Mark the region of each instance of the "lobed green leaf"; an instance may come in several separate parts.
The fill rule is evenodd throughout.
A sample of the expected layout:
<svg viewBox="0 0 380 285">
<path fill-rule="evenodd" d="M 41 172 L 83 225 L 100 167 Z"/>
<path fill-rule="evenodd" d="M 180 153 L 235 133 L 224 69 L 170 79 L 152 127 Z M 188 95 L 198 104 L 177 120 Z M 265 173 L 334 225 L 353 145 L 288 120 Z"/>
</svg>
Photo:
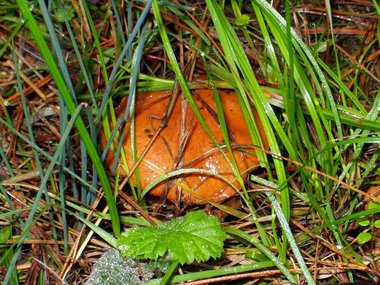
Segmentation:
<svg viewBox="0 0 380 285">
<path fill-rule="evenodd" d="M 123 255 L 139 259 L 151 259 L 155 260 L 168 254 L 171 259 L 177 261 L 182 264 L 189 264 L 194 261 L 201 262 L 206 261 L 211 258 L 216 258 L 220 256 L 223 251 L 224 242 L 226 235 L 222 229 L 218 220 L 214 217 L 206 215 L 203 211 L 190 212 L 186 217 L 177 218 L 169 222 L 160 225 L 156 227 L 138 228 L 133 228 L 128 230 L 122 234 L 118 241 L 118 247 Z"/>
</svg>

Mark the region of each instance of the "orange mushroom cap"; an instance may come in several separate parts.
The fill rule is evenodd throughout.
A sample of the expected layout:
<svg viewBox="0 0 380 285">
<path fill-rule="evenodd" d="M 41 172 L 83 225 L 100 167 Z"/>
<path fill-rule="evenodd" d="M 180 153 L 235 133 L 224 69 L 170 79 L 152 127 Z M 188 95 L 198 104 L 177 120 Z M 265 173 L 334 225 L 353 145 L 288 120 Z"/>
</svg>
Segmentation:
<svg viewBox="0 0 380 285">
<path fill-rule="evenodd" d="M 233 173 L 231 167 L 220 150 L 214 144 L 195 116 L 189 105 L 183 112 L 181 98 L 178 98 L 166 126 L 155 140 L 138 167 L 142 189 L 162 175 L 178 168 L 195 168 L 204 169 L 222 176 L 239 189 L 241 188 Z M 236 191 L 223 180 L 213 175 L 205 175 L 197 173 L 190 173 L 159 184 L 150 191 L 150 195 L 159 196 L 165 195 L 168 200 L 175 201 L 180 197 L 182 201 L 191 204 L 203 204 L 209 201 L 220 202 L 236 194 Z M 242 175 L 243 179 L 247 179 L 248 171 L 257 168 L 259 163 L 252 146 L 251 139 L 235 92 L 227 90 L 218 90 L 229 133 L 230 142 L 238 170 Z M 150 92 L 138 94 L 135 112 L 135 136 L 137 157 L 140 157 L 158 128 L 165 113 L 170 100 L 171 92 Z M 218 120 L 213 90 L 201 89 L 193 91 L 193 97 L 204 119 L 218 143 L 223 145 L 223 136 Z M 129 122 L 127 122 L 123 143 L 128 167 L 120 167 L 121 175 L 126 175 L 124 169 L 131 169 L 134 165 L 131 149 L 131 139 Z M 268 146 L 264 131 L 255 110 L 253 110 L 258 128 L 265 147 Z M 109 150 L 105 162 L 108 167 L 112 167 L 114 160 L 114 154 Z M 127 98 L 121 101 L 118 117 L 123 116 Z M 104 148 L 107 142 L 104 132 L 101 136 L 101 143 Z M 136 186 L 136 174 L 132 175 L 131 180 Z M 227 156 L 231 160 L 226 148 L 222 148 Z"/>
</svg>

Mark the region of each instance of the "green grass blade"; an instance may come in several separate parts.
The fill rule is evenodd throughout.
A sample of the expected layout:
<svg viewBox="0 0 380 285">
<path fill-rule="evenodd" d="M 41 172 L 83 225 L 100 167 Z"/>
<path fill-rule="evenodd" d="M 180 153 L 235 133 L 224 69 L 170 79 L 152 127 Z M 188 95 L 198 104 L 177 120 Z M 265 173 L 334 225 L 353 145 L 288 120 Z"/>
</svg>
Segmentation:
<svg viewBox="0 0 380 285">
<path fill-rule="evenodd" d="M 101 67 L 102 73 L 104 79 L 106 84 L 108 83 L 108 75 L 106 66 L 106 62 L 99 38 L 98 31 L 95 26 L 92 16 L 87 4 L 87 1 L 82 1 L 82 4 L 85 10 L 86 15 L 91 31 L 96 48 L 97 53 L 96 53 L 99 58 L 99 62 Z"/>
<path fill-rule="evenodd" d="M 227 234 L 241 238 L 246 241 L 252 244 L 260 250 L 263 254 L 267 256 L 267 257 L 284 275 L 289 281 L 293 283 L 298 283 L 290 272 L 280 260 L 255 237 L 252 236 L 238 229 L 231 227 L 227 227 L 224 229 Z"/>
<path fill-rule="evenodd" d="M 60 142 L 49 166 L 41 180 L 41 185 L 38 191 L 33 200 L 33 205 L 30 210 L 30 212 L 24 226 L 23 232 L 18 240 L 16 248 L 19 249 L 14 255 L 7 273 L 4 279 L 4 283 L 7 285 L 12 275 L 12 273 L 15 269 L 17 259 L 22 247 L 21 246 L 24 241 L 29 235 L 29 231 L 32 225 L 35 220 L 35 215 L 39 206 L 39 202 L 43 194 L 47 193 L 46 186 L 52 172 L 63 149 L 65 145 L 66 139 L 62 139 Z M 79 116 L 82 106 L 80 104 L 77 109 L 74 111 L 72 119 L 69 124 L 65 132 L 62 136 L 62 138 L 66 138 L 69 136 L 70 132 L 73 127 L 75 122 Z"/>
<path fill-rule="evenodd" d="M 20 29 L 24 24 L 23 22 L 19 22 L 16 27 L 12 28 L 12 32 L 11 34 L 4 43 L 2 43 L 3 46 L 1 47 L 0 52 L 0 58 L 4 57 L 3 56 L 3 55 L 7 49 L 8 48 L 12 45 L 9 44 L 14 40 L 15 35 L 16 36 Z"/>
<path fill-rule="evenodd" d="M 37 150 L 40 155 L 44 156 L 47 160 L 52 161 L 52 156 L 46 152 L 33 142 L 26 137 L 21 133 L 15 129 L 12 125 L 7 122 L 0 117 L 0 123 L 3 125 L 19 138 L 24 141 L 27 145 L 30 145 L 33 149 Z M 93 191 L 97 191 L 97 188 L 92 187 L 87 181 L 85 181 L 68 167 L 64 166 L 63 169 L 74 178 L 84 185 L 89 188 Z M 59 167 L 61 165 L 58 163 L 55 164 Z"/>
<path fill-rule="evenodd" d="M 17 0 L 17 2 L 29 29 L 33 35 L 36 43 L 48 67 L 54 81 L 71 115 L 76 111 L 76 105 L 64 80 L 61 74 L 50 50 L 28 6 L 24 0 Z M 120 235 L 120 223 L 118 214 L 114 195 L 109 183 L 107 174 L 105 170 L 102 162 L 99 157 L 97 150 L 93 142 L 81 117 L 79 117 L 75 122 L 76 127 L 81 138 L 85 144 L 90 157 L 98 173 L 101 184 L 102 184 L 106 199 L 110 210 L 113 229 L 116 236 Z"/>
<path fill-rule="evenodd" d="M 108 83 L 104 92 L 101 104 L 98 113 L 97 118 L 101 118 L 105 107 L 108 100 L 119 70 L 120 66 L 128 52 L 131 46 L 137 35 L 140 31 L 148 16 L 150 12 L 150 10 L 153 0 L 148 0 L 142 13 L 136 24 L 125 45 L 119 57 L 115 63 L 112 70 Z M 98 129 L 101 122 L 99 120 L 98 125 Z"/>
<path fill-rule="evenodd" d="M 314 279 L 313 278 L 309 271 L 301 253 L 297 245 L 297 243 L 293 235 L 289 225 L 285 216 L 283 213 L 281 205 L 279 203 L 273 194 L 269 192 L 266 193 L 269 199 L 272 204 L 278 219 L 284 232 L 296 259 L 304 276 L 308 285 L 315 285 Z"/>
<path fill-rule="evenodd" d="M 113 9 L 114 16 L 116 19 L 117 24 L 116 27 L 118 31 L 117 35 L 119 36 L 116 38 L 120 38 L 122 42 L 122 45 L 121 44 L 117 44 L 117 46 L 124 46 L 126 45 L 125 37 L 123 29 L 123 26 L 118 8 L 118 6 L 115 0 L 111 0 L 112 9 Z"/>
<path fill-rule="evenodd" d="M 262 145 L 256 124 L 254 119 L 249 101 L 247 96 L 245 90 L 252 96 L 263 127 L 266 133 L 271 151 L 275 153 L 281 154 L 271 123 L 278 128 L 278 132 L 284 132 L 276 117 L 275 113 L 269 104 L 256 80 L 249 62 L 237 36 L 219 6 L 212 0 L 208 0 L 207 4 L 227 61 L 234 77 L 235 84 L 238 88 L 239 99 L 241 103 L 242 110 L 248 126 L 251 131 L 251 136 L 253 144 L 258 145 Z M 274 162 L 278 179 L 285 188 L 279 190 L 285 215 L 290 218 L 289 190 L 286 185 L 287 180 L 283 163 L 281 160 L 274 159 Z M 261 236 L 265 244 L 269 245 L 271 242 L 266 232 L 261 228 L 260 224 L 255 221 Z M 266 156 L 257 152 L 259 159 L 267 165 Z M 247 204 L 251 208 L 251 212 L 254 218 L 254 210 L 251 203 Z M 244 80 L 244 84 L 239 76 L 239 72 L 243 73 Z M 267 167 L 269 174 L 272 171 Z"/>
<path fill-rule="evenodd" d="M 81 72 L 85 82 L 86 83 L 89 94 L 92 101 L 92 106 L 97 112 L 97 106 L 96 99 L 93 92 L 93 84 L 91 80 L 90 81 L 91 75 L 90 77 L 89 72 L 90 68 L 86 68 L 84 60 L 81 54 L 73 32 L 66 14 L 65 8 L 64 7 L 60 1 L 57 1 L 58 6 L 63 16 L 64 21 L 74 50 L 76 57 L 78 60 Z M 99 60 L 101 64 L 102 69 L 103 68 L 104 60 L 102 56 L 102 51 L 98 49 Z M 99 41 L 98 37 L 94 36 L 94 40 L 97 45 Z M 102 73 L 106 81 L 107 78 L 107 74 Z M 82 5 L 86 6 L 85 0 Z M 89 19 L 89 22 L 93 24 L 91 20 L 93 19 Z M 95 40 L 97 39 L 98 41 Z"/>
<path fill-rule="evenodd" d="M 80 216 L 76 215 L 76 217 L 80 220 L 93 231 L 98 235 L 105 241 L 110 245 L 115 248 L 117 247 L 117 239 L 108 232 L 100 227 L 92 223 L 84 218 Z M 75 215 L 75 213 L 73 213 L 71 214 Z"/>
<path fill-rule="evenodd" d="M 273 263 L 270 261 L 261 261 L 259 262 L 251 262 L 253 263 L 243 265 L 230 267 L 226 267 L 219 269 L 210 270 L 206 270 L 198 272 L 188 273 L 183 274 L 174 276 L 171 282 L 174 283 L 178 283 L 182 282 L 200 280 L 215 277 L 219 277 L 228 275 L 232 275 L 242 273 L 269 268 L 273 266 Z M 162 279 L 158 278 L 159 279 L 153 279 L 146 282 L 145 285 L 159 285 Z"/>
<path fill-rule="evenodd" d="M 324 75 L 312 53 L 306 45 L 293 29 L 291 29 L 292 41 L 298 44 L 295 47 L 297 48 L 299 45 L 299 49 L 303 51 L 305 56 L 310 62 L 314 69 L 321 83 L 322 87 L 325 92 L 332 111 L 334 116 L 334 121 L 336 125 L 338 131 L 339 137 L 342 137 L 342 128 L 334 98 L 332 94 L 328 83 Z M 279 25 L 278 30 L 286 30 L 287 25 L 285 20 L 267 1 L 263 0 L 252 0 L 253 5 L 257 5 L 261 7 L 262 11 L 266 13 L 273 23 L 278 22 Z"/>
<path fill-rule="evenodd" d="M 27 104 L 26 99 L 24 93 L 20 90 L 22 90 L 22 86 L 19 69 L 16 56 L 13 52 L 13 57 L 18 87 L 20 91 L 21 102 L 26 123 L 29 136 L 31 141 L 35 144 L 34 132 L 31 123 L 29 108 Z M 49 213 L 50 223 L 52 227 L 51 228 L 54 238 L 58 239 L 57 238 L 57 234 L 56 229 L 53 225 L 54 218 L 52 211 L 52 206 L 48 195 L 46 185 L 43 190 L 46 201 L 47 208 Z M 33 149 L 34 158 L 41 180 L 44 174 L 40 158 L 37 151 Z"/>
<path fill-rule="evenodd" d="M 160 176 L 156 179 L 149 183 L 144 190 L 141 195 L 141 197 L 144 197 L 151 190 L 160 183 L 171 178 L 172 178 L 183 175 L 190 174 L 196 174 L 208 176 L 214 176 L 223 181 L 236 191 L 238 193 L 240 193 L 238 188 L 229 181 L 228 179 L 221 175 L 217 174 L 214 172 L 210 170 L 201 169 L 197 168 L 181 168 L 183 169 L 174 170 L 164 174 Z M 196 196 L 197 198 L 202 199 L 201 197 L 198 197 L 198 195 L 190 189 L 186 189 L 186 191 L 192 193 L 192 195 Z"/>
<path fill-rule="evenodd" d="M 193 111 L 197 119 L 216 147 L 218 147 L 221 151 L 220 145 L 215 138 L 213 134 L 203 118 L 201 113 L 194 100 L 191 93 L 186 81 L 183 75 L 172 48 L 171 43 L 168 37 L 160 12 L 159 6 L 157 1 L 154 1 L 152 6 L 154 15 L 157 22 L 163 46 L 166 53 L 170 61 L 173 70 L 176 76 L 176 80 L 177 80 L 182 91 L 186 98 L 189 105 Z M 230 160 L 222 150 L 221 153 L 224 157 L 231 168 L 237 180 L 239 181 L 240 185 L 244 185 L 244 182 L 239 172 L 232 165 Z"/>
</svg>

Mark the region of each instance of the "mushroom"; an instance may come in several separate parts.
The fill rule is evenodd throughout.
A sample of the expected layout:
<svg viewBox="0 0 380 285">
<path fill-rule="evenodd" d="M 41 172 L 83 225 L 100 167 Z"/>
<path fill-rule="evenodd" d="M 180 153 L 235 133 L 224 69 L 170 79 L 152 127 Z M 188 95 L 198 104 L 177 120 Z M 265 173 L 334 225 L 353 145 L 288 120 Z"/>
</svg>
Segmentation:
<svg viewBox="0 0 380 285">
<path fill-rule="evenodd" d="M 195 116 L 189 105 L 184 109 L 178 97 L 165 128 L 163 128 L 149 149 L 138 167 L 140 178 L 141 188 L 143 189 L 150 183 L 162 175 L 176 169 L 183 168 L 194 168 L 203 169 L 222 176 L 240 190 L 240 185 L 236 179 L 230 166 L 225 157 L 212 141 Z M 199 173 L 185 174 L 168 181 L 163 181 L 150 191 L 150 195 L 159 196 L 164 195 L 173 202 L 179 200 L 189 204 L 203 204 L 209 202 L 221 202 L 236 194 L 235 190 L 223 180 L 214 175 L 204 175 Z M 230 90 L 218 90 L 219 94 L 237 167 L 243 178 L 246 179 L 249 171 L 258 167 L 259 163 L 255 151 L 252 147 L 251 139 L 235 92 Z M 159 127 L 170 100 L 171 92 L 151 92 L 138 94 L 135 111 L 135 138 L 137 155 L 139 158 Z M 223 146 L 223 137 L 217 115 L 213 91 L 206 89 L 193 90 L 193 97 L 205 121 L 219 144 Z M 128 120 L 122 142 L 128 166 L 123 166 L 121 158 L 119 162 L 120 173 L 126 176 L 126 169 L 130 170 L 134 165 L 131 149 L 130 125 Z M 258 119 L 257 112 L 253 110 L 255 118 L 264 146 L 268 146 L 264 131 Z M 110 169 L 114 161 L 113 152 L 109 150 L 105 162 Z M 123 98 L 117 114 L 118 117 L 123 116 L 127 98 Z M 101 143 L 104 149 L 107 141 L 103 132 L 101 136 Z M 136 174 L 132 174 L 131 179 L 136 186 Z M 226 148 L 222 147 L 222 151 L 231 159 Z M 117 145 L 116 139 L 113 144 Z"/>
</svg>

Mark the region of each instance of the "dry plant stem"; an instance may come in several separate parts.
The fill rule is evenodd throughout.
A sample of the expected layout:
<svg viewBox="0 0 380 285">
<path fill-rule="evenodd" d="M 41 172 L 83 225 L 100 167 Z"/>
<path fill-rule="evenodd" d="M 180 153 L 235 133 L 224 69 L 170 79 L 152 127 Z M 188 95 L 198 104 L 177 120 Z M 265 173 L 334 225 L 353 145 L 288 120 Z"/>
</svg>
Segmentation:
<svg viewBox="0 0 380 285">
<path fill-rule="evenodd" d="M 351 62 L 354 65 L 358 67 L 367 73 L 375 80 L 379 83 L 380 83 L 380 78 L 379 78 L 373 73 L 369 70 L 361 63 L 360 63 L 349 53 L 344 49 L 338 45 L 336 45 L 337 49 L 341 51 Z"/>
<path fill-rule="evenodd" d="M 128 176 L 125 178 L 120 186 L 119 190 L 122 190 L 123 188 L 134 173 L 136 169 L 140 164 L 155 141 L 159 135 L 161 131 L 166 125 L 175 105 L 179 92 L 180 92 L 179 87 L 176 80 L 174 90 L 172 93 L 166 112 L 161 122 L 159 127 L 156 131 L 154 135 L 151 139 L 149 143 L 144 150 L 140 156 L 138 160 L 129 172 Z M 121 191 L 119 191 L 120 195 Z"/>
<path fill-rule="evenodd" d="M 357 24 L 366 25 L 368 24 L 368 20 L 375 20 L 378 18 L 374 15 L 373 15 L 365 13 L 361 14 L 359 13 L 347 12 L 334 10 L 333 13 L 333 17 L 336 18 L 346 21 L 352 22 Z M 297 9 L 294 10 L 300 13 L 305 13 L 323 16 L 326 16 L 327 13 L 325 8 L 319 8 L 311 4 L 312 5 L 305 5 L 300 9 L 295 8 Z"/>
<path fill-rule="evenodd" d="M 314 268 L 308 269 L 311 270 L 326 271 L 330 271 L 331 273 L 335 273 L 339 272 L 346 273 L 350 270 L 355 270 L 373 274 L 375 275 L 379 274 L 376 271 L 369 268 L 363 265 L 356 265 L 354 264 L 341 262 L 324 260 L 319 260 L 317 263 L 324 266 L 331 265 L 329 266 L 331 267 Z M 311 262 L 315 260 L 316 259 L 312 259 L 308 258 L 306 259 Z"/>
<path fill-rule="evenodd" d="M 373 196 L 365 192 L 338 179 L 330 175 L 318 170 L 314 168 L 288 158 L 271 152 L 256 146 L 251 145 L 251 147 L 256 150 L 263 152 L 275 158 L 276 158 L 289 162 L 293 164 L 298 168 L 303 168 L 329 179 L 330 180 L 345 188 L 356 192 L 371 200 L 375 201 L 379 203 L 380 203 L 380 198 L 376 197 Z"/>
<path fill-rule="evenodd" d="M 246 278 L 250 278 L 250 281 L 255 282 L 262 278 L 266 278 L 268 279 L 272 278 L 276 278 L 281 275 L 281 271 L 276 269 L 277 270 L 269 270 L 257 272 L 243 273 L 238 273 L 230 276 L 226 275 L 227 276 L 218 277 L 186 282 L 187 285 L 191 285 L 212 284 L 216 283 L 221 284 L 233 284 L 232 281 L 241 279 Z M 351 269 L 350 267 L 346 266 L 346 264 L 342 264 L 341 266 L 331 267 L 310 268 L 310 271 L 328 271 L 332 270 L 335 272 L 339 271 L 339 272 Z M 299 274 L 303 272 L 299 269 L 289 269 L 289 273 Z M 147 284 L 158 284 L 159 280 L 152 280 Z M 375 281 L 368 280 L 369 283 L 363 283 L 369 285 L 375 285 L 378 283 L 372 283 Z M 353 285 L 358 284 L 364 284 L 362 283 L 353 283 Z M 340 284 L 336 283 L 335 285 L 343 285 L 345 284 Z M 288 282 L 286 283 L 280 283 L 283 284 L 291 284 Z M 304 283 L 300 283 L 302 284 L 297 285 L 304 285 Z M 153 283 L 152 281 L 157 281 Z M 250 282 L 246 284 L 251 284 Z"/>
<path fill-rule="evenodd" d="M 158 128 L 148 144 L 145 149 L 140 156 L 138 160 L 129 172 L 128 176 L 125 177 L 119 188 L 119 194 L 125 186 L 133 175 L 136 169 L 142 161 L 145 156 L 154 142 L 157 138 L 162 129 L 163 128 Z"/>
<path fill-rule="evenodd" d="M 82 242 L 81 246 L 78 251 L 75 257 L 75 260 L 78 260 L 85 249 L 87 245 L 90 241 L 95 231 L 91 230 L 90 231 L 83 242 Z M 98 218 L 94 224 L 95 226 L 99 226 L 100 222 L 104 220 L 102 218 Z M 100 213 L 105 214 L 107 213 L 109 209 L 108 204 L 102 211 L 102 212 Z M 93 214 L 94 212 L 93 210 L 89 215 L 89 216 Z"/>
<path fill-rule="evenodd" d="M 237 281 L 237 280 L 245 278 L 256 279 L 265 278 L 269 278 L 273 276 L 281 274 L 281 270 L 265 270 L 267 271 L 254 272 L 248 273 L 234 274 L 230 276 L 227 276 L 212 278 L 200 280 L 199 281 L 187 282 L 186 285 L 204 285 L 216 283 L 227 282 Z M 227 283 L 222 283 L 225 284 Z"/>
<path fill-rule="evenodd" d="M 33 170 L 35 171 L 31 171 L 24 174 L 17 175 L 7 179 L 4 180 L 0 183 L 4 186 L 11 186 L 21 182 L 25 181 L 39 177 L 39 173 L 38 170 Z M 35 187 L 33 188 L 38 190 L 38 187 Z"/>
<path fill-rule="evenodd" d="M 180 88 L 178 84 L 177 79 L 175 82 L 173 91 L 171 96 L 169 102 L 166 112 L 163 117 L 159 127 L 158 130 L 159 131 L 166 127 L 166 126 L 171 114 L 172 114 L 177 99 L 180 92 Z M 150 143 L 149 145 L 151 145 Z"/>
<path fill-rule="evenodd" d="M 23 92 L 26 97 L 32 94 L 34 90 L 38 94 L 40 94 L 45 95 L 38 89 L 42 87 L 43 87 L 52 81 L 52 77 L 50 74 L 44 77 L 38 74 L 36 75 L 41 78 L 36 82 L 30 82 L 30 80 L 25 82 L 30 86 L 23 88 Z M 16 102 L 20 100 L 20 92 L 16 92 L 10 96 L 5 100 L 4 104 L 13 106 L 12 105 L 16 104 Z M 103 42 L 102 41 L 102 46 L 103 50 L 110 47 L 114 45 L 114 39 L 110 39 Z M 93 58 L 97 56 L 97 52 L 90 52 L 87 57 Z M 8 66 L 12 68 L 14 71 L 14 68 L 11 62 L 7 61 L 4 65 L 4 66 Z M 22 55 L 18 53 L 17 56 L 21 59 L 30 67 L 22 56 Z"/>
<path fill-rule="evenodd" d="M 42 262 L 39 260 L 35 258 L 32 258 L 43 267 L 44 267 L 45 270 L 50 272 L 50 274 L 52 274 L 57 280 L 58 282 L 59 280 L 60 284 L 67 284 L 67 282 L 63 281 L 65 280 L 61 278 L 56 272 L 56 271 L 48 266 L 43 262 Z"/>
<path fill-rule="evenodd" d="M 36 82 L 26 81 L 28 83 L 29 87 L 25 87 L 23 90 L 24 96 L 26 97 L 31 94 L 37 89 L 38 90 L 38 94 L 42 92 L 38 89 L 49 83 L 52 79 L 51 75 L 46 75 L 48 76 L 44 77 Z M 20 93 L 18 92 L 16 92 L 5 100 L 4 104 L 7 105 L 14 105 L 19 99 L 20 101 Z M 8 65 L 8 67 L 10 63 L 8 63 Z M 6 66 L 7 64 L 7 63 L 5 64 Z"/>
<path fill-rule="evenodd" d="M 53 245 L 48 243 L 46 246 L 52 254 L 52 255 L 59 265 L 61 267 L 63 266 L 64 262 L 64 258 L 57 249 L 58 249 L 58 245 L 56 242 L 53 247 Z M 48 223 L 44 225 L 42 224 L 37 224 L 35 225 L 33 230 L 31 230 L 34 236 L 40 237 L 46 240 L 49 238 L 44 228 L 51 226 L 51 225 L 52 224 Z"/>
<path fill-rule="evenodd" d="M 319 238 L 298 222 L 294 220 L 291 221 L 291 222 L 309 236 L 313 239 L 318 240 L 322 245 L 326 247 L 333 252 L 334 252 L 340 256 L 341 256 L 352 262 L 352 265 L 358 266 L 361 270 L 368 271 L 368 268 L 359 263 L 353 258 L 340 250 L 333 245 Z M 319 263 L 320 262 L 315 259 L 315 262 Z"/>
<path fill-rule="evenodd" d="M 209 21 L 204 22 L 204 17 L 202 18 L 202 22 L 200 22 L 195 18 L 193 14 L 186 10 L 185 12 L 188 17 L 193 21 L 208 39 L 211 43 L 214 48 L 218 50 L 219 55 L 221 55 L 225 60 L 225 57 L 219 44 L 219 43 L 213 39 L 217 39 L 217 37 L 212 36 L 207 30 L 208 25 Z M 176 25 L 181 26 L 182 26 L 182 24 L 176 21 L 171 16 L 166 14 L 167 13 L 162 13 L 162 17 L 169 22 L 175 22 Z M 186 26 L 183 28 L 188 31 L 194 35 L 198 37 L 198 35 L 191 29 L 190 29 Z M 206 15 L 208 11 L 207 6 L 204 12 L 204 15 Z"/>
<path fill-rule="evenodd" d="M 126 194 L 120 190 L 119 193 L 120 197 L 126 200 L 127 203 L 129 204 L 143 216 L 152 226 L 156 226 L 157 225 L 156 221 L 139 206 L 133 199 Z"/>
<path fill-rule="evenodd" d="M 348 28 L 333 28 L 333 31 L 334 35 L 340 35 L 338 34 L 345 35 L 359 35 L 364 36 L 368 35 L 368 31 L 367 30 Z M 327 29 L 322 27 L 320 28 L 316 27 L 318 28 L 307 28 L 307 32 L 304 31 L 303 34 L 325 34 Z"/>
<path fill-rule="evenodd" d="M 24 241 L 23 244 L 34 244 L 51 245 L 64 245 L 64 241 L 47 240 L 41 239 L 28 239 Z M 9 239 L 3 244 L 14 244 L 17 240 L 15 239 Z M 69 245 L 73 245 L 73 243 L 69 242 Z"/>
<path fill-rule="evenodd" d="M 53 125 L 48 122 L 44 116 L 37 112 L 36 111 L 35 116 L 40 120 L 44 123 L 44 124 L 58 140 L 59 140 L 61 136 L 58 130 Z"/>
<path fill-rule="evenodd" d="M 376 50 L 378 51 L 375 51 L 370 55 L 366 58 L 365 63 L 366 63 L 376 60 L 376 58 L 380 56 L 380 50 Z"/>
<path fill-rule="evenodd" d="M 257 281 L 262 278 L 275 278 L 282 273 L 280 270 L 268 270 L 264 271 L 247 273 L 236 274 L 229 276 L 218 277 L 214 278 L 202 279 L 202 280 L 186 282 L 186 285 L 204 285 L 217 283 L 220 284 L 232 284 L 233 281 L 235 281 L 246 278 L 250 278 L 252 282 L 252 279 L 257 279 Z M 348 270 L 352 268 L 347 267 L 347 268 L 340 266 L 336 267 L 331 267 L 311 268 L 308 270 L 313 271 L 319 271 L 340 270 Z M 352 283 L 352 285 L 360 284 L 370 285 L 374 285 L 379 284 L 372 280 L 368 280 L 367 283 Z M 290 273 L 298 274 L 303 273 L 298 269 L 289 269 Z M 346 285 L 344 284 L 335 284 L 338 285 Z M 303 283 L 298 285 L 303 285 Z M 355 268 L 360 269 L 361 268 Z M 288 284 L 290 283 L 285 283 Z"/>
<path fill-rule="evenodd" d="M 180 146 L 175 157 L 174 162 L 173 168 L 177 169 L 183 166 L 184 162 L 183 160 L 185 148 L 187 144 L 189 138 L 189 134 L 185 127 L 187 108 L 188 106 L 187 101 L 184 95 L 182 95 L 181 116 L 180 128 L 180 132 L 178 144 Z M 198 48 L 201 44 L 201 39 L 202 38 L 198 37 L 195 44 L 194 48 L 190 49 L 190 54 L 183 72 L 184 76 L 188 81 L 192 80 L 194 74 L 194 70 L 196 62 L 197 54 L 196 48 Z M 160 128 L 166 127 L 169 118 L 172 113 L 180 92 L 180 88 L 176 79 L 175 83 L 174 88 L 175 95 L 173 93 L 170 99 L 167 113 L 170 116 L 165 116 L 163 120 L 160 125 Z M 177 201 L 177 209 L 179 209 L 179 205 L 181 200 L 181 188 L 177 185 L 178 193 L 179 193 Z M 166 193 L 162 194 L 162 199 L 166 199 Z M 166 190 L 169 190 L 171 187 L 170 182 Z"/>
<path fill-rule="evenodd" d="M 86 17 L 86 12 L 84 7 L 82 1 L 78 1 L 76 0 L 72 2 L 76 2 L 76 5 L 77 7 L 79 2 L 79 6 L 81 13 L 78 13 L 78 15 L 81 15 L 81 21 L 82 21 L 81 25 L 84 29 L 84 33 L 86 38 L 86 41 L 91 41 L 92 37 L 91 30 L 88 20 L 87 15 Z"/>
<path fill-rule="evenodd" d="M 69 272 L 74 263 L 76 262 L 82 252 L 84 248 L 83 245 L 87 247 L 88 241 L 88 239 L 83 242 L 79 250 L 78 249 L 86 228 L 86 224 L 83 224 L 82 228 L 78 234 L 73 246 L 70 251 L 67 257 L 64 265 L 60 272 L 59 277 L 63 279 L 65 279 L 66 276 Z M 96 200 L 93 205 L 93 208 L 87 216 L 86 219 L 89 220 L 92 216 L 93 215 L 96 208 L 103 197 L 102 193 Z M 89 235 L 87 237 L 91 235 L 92 237 L 93 231 L 90 231 Z M 101 221 L 101 219 L 99 219 L 95 222 L 97 223 Z M 106 208 L 107 212 L 108 210 L 108 206 Z"/>
<path fill-rule="evenodd" d="M 72 267 L 75 262 L 74 257 L 78 250 L 80 241 L 81 241 L 81 237 L 83 236 L 85 228 L 85 226 L 83 226 L 76 239 L 66 259 L 65 263 L 60 272 L 59 275 L 60 278 L 65 279 L 67 274 L 68 274 Z"/>
<path fill-rule="evenodd" d="M 46 97 L 44 93 L 40 90 L 38 86 L 37 86 L 30 80 L 28 76 L 25 75 L 22 71 L 18 71 L 20 76 L 29 86 L 38 96 L 40 96 L 43 101 L 46 101 Z M 12 62 L 11 61 L 7 61 L 7 65 L 14 71 L 16 71 L 16 70 Z"/>
<path fill-rule="evenodd" d="M 11 139 L 7 152 L 7 157 L 10 158 L 12 157 L 14 159 L 16 155 L 16 148 L 17 140 L 17 136 L 13 135 L 12 134 Z M 14 124 L 14 128 L 18 131 L 20 131 L 21 126 L 23 117 L 23 110 L 22 106 L 18 105 L 17 108 L 16 118 Z"/>
<path fill-rule="evenodd" d="M 316 251 L 314 261 L 313 263 L 315 269 L 316 267 L 317 269 L 318 261 L 320 259 L 321 251 L 319 246 L 320 242 L 319 238 L 318 240 L 317 238 L 316 245 Z M 319 272 L 315 271 L 313 276 L 315 281 L 316 280 L 317 280 L 318 273 Z M 307 257 L 304 258 L 307 259 Z"/>
</svg>

